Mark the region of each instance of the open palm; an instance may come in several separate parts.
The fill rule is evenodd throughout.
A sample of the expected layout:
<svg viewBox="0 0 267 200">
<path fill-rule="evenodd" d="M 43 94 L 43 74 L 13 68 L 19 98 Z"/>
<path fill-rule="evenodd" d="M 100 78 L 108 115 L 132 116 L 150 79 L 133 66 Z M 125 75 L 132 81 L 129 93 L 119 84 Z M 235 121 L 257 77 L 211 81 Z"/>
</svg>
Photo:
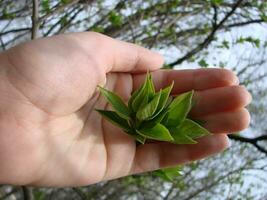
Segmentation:
<svg viewBox="0 0 267 200">
<path fill-rule="evenodd" d="M 86 185 L 131 174 L 154 170 L 160 168 L 184 163 L 211 155 L 225 149 L 228 145 L 226 133 L 242 130 L 249 125 L 249 114 L 244 107 L 250 102 L 250 96 L 244 87 L 238 86 L 238 81 L 235 75 L 228 70 L 212 69 L 186 70 L 158 70 L 163 62 L 162 56 L 133 44 L 115 40 L 100 34 L 90 32 L 61 35 L 25 43 L 0 54 L 0 183 L 37 185 L 42 186 L 71 186 Z M 162 142 L 150 143 L 136 147 L 135 141 L 129 136 L 102 118 L 94 109 L 104 109 L 109 107 L 97 90 L 97 85 L 105 85 L 108 89 L 113 90 L 127 100 L 132 92 L 142 83 L 147 70 L 154 71 L 152 75 L 157 89 L 169 85 L 173 79 L 175 83 L 173 91 L 173 95 L 193 89 L 197 91 L 194 96 L 196 103 L 191 113 L 191 117 L 205 121 L 204 126 L 214 133 L 221 133 L 200 139 L 197 145 L 176 145 Z"/>
</svg>

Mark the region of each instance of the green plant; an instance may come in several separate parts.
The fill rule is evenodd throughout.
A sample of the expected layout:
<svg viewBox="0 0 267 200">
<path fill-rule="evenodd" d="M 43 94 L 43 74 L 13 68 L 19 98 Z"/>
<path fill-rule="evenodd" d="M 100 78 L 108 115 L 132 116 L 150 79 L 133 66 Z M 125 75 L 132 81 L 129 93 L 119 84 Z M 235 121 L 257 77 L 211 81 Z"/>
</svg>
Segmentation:
<svg viewBox="0 0 267 200">
<path fill-rule="evenodd" d="M 186 92 L 175 97 L 170 96 L 174 83 L 167 87 L 156 92 L 153 83 L 152 78 L 150 73 L 148 73 L 145 81 L 138 90 L 134 91 L 127 104 L 116 94 L 101 87 L 99 87 L 101 93 L 111 105 L 114 110 L 102 110 L 96 109 L 103 117 L 115 125 L 121 128 L 126 133 L 134 137 L 137 142 L 144 144 L 148 139 L 151 140 L 163 141 L 178 144 L 193 144 L 197 143 L 195 139 L 210 134 L 206 129 L 196 122 L 188 118 L 188 115 L 192 107 L 192 103 L 193 91 Z M 175 173 L 177 176 L 179 173 L 180 166 L 170 168 L 156 171 L 155 174 L 167 180 L 171 180 Z"/>
</svg>

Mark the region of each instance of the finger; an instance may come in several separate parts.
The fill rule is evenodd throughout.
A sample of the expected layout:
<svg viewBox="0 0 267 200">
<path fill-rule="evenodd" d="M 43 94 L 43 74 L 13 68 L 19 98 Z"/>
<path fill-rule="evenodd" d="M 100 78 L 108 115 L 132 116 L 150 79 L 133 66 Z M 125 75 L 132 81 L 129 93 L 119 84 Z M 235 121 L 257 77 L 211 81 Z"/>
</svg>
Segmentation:
<svg viewBox="0 0 267 200">
<path fill-rule="evenodd" d="M 205 137 L 200 139 L 198 143 L 193 145 L 178 145 L 167 143 L 151 143 L 143 145 L 137 147 L 134 163 L 131 172 L 132 174 L 139 173 L 156 170 L 160 168 L 164 168 L 186 163 L 206 157 L 217 153 L 223 150 L 229 146 L 229 141 L 226 135 L 222 134 L 218 135 L 214 135 Z"/>
<path fill-rule="evenodd" d="M 104 67 L 106 73 L 111 72 L 141 72 L 152 71 L 160 68 L 164 62 L 163 58 L 160 54 L 134 44 L 125 42 L 111 38 L 102 34 L 93 32 L 85 32 L 79 33 L 72 34 L 76 37 L 78 37 L 81 44 L 89 53 L 92 52 L 92 44 L 94 47 L 93 51 L 98 53 L 93 54 L 96 56 L 95 59 L 99 66 Z"/>
<path fill-rule="evenodd" d="M 204 122 L 203 126 L 209 130 L 210 132 L 215 133 L 237 132 L 245 129 L 249 126 L 250 120 L 250 115 L 246 108 L 245 110 L 244 108 L 242 109 L 231 112 L 215 114 L 200 118 L 199 120 L 204 121 Z"/>
<path fill-rule="evenodd" d="M 194 105 L 190 113 L 190 116 L 194 118 L 207 115 L 218 112 L 223 112 L 236 110 L 241 108 L 244 107 L 250 103 L 252 98 L 250 94 L 246 89 L 245 87 L 241 86 L 227 86 L 229 87 L 224 87 L 211 89 L 203 91 L 195 92 L 194 97 Z"/>
<path fill-rule="evenodd" d="M 219 87 L 234 85 L 238 84 L 239 82 L 237 77 L 232 71 L 224 69 L 208 68 L 210 69 L 205 69 L 183 70 L 159 70 L 152 73 L 153 80 L 157 91 L 158 90 L 163 87 L 169 86 L 173 80 L 174 82 L 174 87 L 172 91 L 173 94 L 177 94 L 191 90 L 204 90 L 212 88 Z M 137 75 L 133 75 L 133 90 L 137 89 L 143 82 L 145 78 L 145 74 L 139 74 Z"/>
</svg>

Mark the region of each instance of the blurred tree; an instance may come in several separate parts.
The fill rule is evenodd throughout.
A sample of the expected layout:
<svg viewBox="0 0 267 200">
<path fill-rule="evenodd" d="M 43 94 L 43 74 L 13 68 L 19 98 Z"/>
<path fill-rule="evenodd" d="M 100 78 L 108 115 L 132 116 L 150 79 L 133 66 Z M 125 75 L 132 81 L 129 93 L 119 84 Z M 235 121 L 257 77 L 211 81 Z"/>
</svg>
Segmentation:
<svg viewBox="0 0 267 200">
<path fill-rule="evenodd" d="M 37 188 L 0 186 L 0 199 L 34 199 L 38 200 L 51 199 L 93 199 L 98 200 L 137 199 L 154 200 L 158 199 L 167 200 L 184 199 L 182 200 L 199 199 L 236 199 L 261 199 L 266 198 L 267 180 L 267 165 L 266 158 L 267 154 L 266 83 L 267 72 L 266 68 L 267 26 L 267 3 L 263 0 L 145 0 L 127 0 L 121 1 L 111 0 L 0 0 L 0 52 L 22 42 L 39 37 L 46 37 L 62 33 L 84 31 L 94 31 L 160 51 L 166 58 L 165 68 L 178 68 L 186 65 L 206 67 L 210 65 L 221 67 L 231 65 L 240 78 L 242 84 L 247 85 L 255 100 L 249 108 L 252 115 L 252 121 L 250 130 L 230 136 L 233 141 L 232 148 L 217 156 L 188 165 L 184 168 L 183 175 L 172 182 L 167 182 L 148 174 L 128 177 L 81 188 Z M 254 30 L 263 31 L 255 35 Z"/>
</svg>

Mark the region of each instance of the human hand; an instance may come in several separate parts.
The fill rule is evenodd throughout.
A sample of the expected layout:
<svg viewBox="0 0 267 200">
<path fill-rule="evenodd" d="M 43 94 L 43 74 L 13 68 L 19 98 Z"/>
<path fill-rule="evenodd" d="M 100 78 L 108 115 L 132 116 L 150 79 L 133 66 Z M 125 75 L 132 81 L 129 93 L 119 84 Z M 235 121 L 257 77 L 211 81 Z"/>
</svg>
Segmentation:
<svg viewBox="0 0 267 200">
<path fill-rule="evenodd" d="M 245 87 L 238 86 L 238 79 L 231 71 L 220 69 L 177 70 L 157 70 L 164 64 L 161 56 L 139 46 L 115 40 L 97 33 L 88 32 L 62 35 L 28 42 L 20 45 L 0 54 L 0 183 L 20 185 L 53 186 L 78 186 L 91 184 L 101 181 L 188 162 L 206 157 L 219 152 L 228 147 L 227 133 L 241 130 L 247 127 L 249 123 L 249 114 L 244 107 L 252 100 Z M 177 145 L 163 142 L 153 143 L 137 146 L 134 140 L 128 135 L 102 118 L 94 109 L 107 109 L 107 103 L 97 90 L 97 85 L 105 85 L 109 90 L 113 90 L 127 100 L 132 92 L 141 84 L 146 74 L 147 70 L 151 71 L 157 89 L 167 86 L 174 80 L 173 95 L 194 89 L 196 103 L 190 115 L 193 118 L 205 121 L 204 126 L 215 134 L 199 139 L 199 143 L 194 145 Z"/>
</svg>

